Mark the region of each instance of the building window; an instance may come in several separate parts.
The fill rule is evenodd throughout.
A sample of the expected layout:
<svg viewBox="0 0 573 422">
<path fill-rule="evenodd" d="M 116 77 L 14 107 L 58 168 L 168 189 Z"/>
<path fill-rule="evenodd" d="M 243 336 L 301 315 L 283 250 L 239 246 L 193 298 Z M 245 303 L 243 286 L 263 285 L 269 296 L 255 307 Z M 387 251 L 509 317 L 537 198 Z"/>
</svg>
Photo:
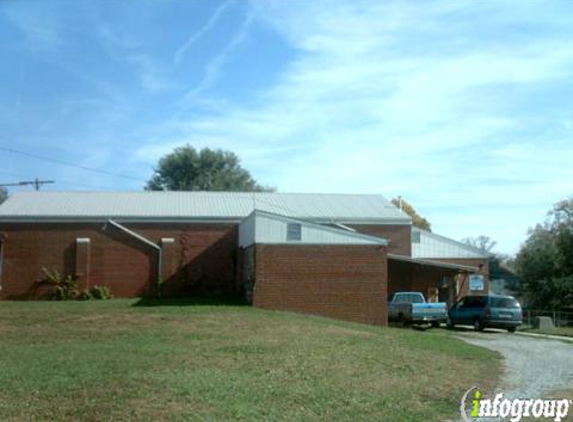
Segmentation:
<svg viewBox="0 0 573 422">
<path fill-rule="evenodd" d="M 411 235 L 411 239 L 412 243 L 420 243 L 421 241 L 421 232 L 416 230 L 412 230 Z"/>
<path fill-rule="evenodd" d="M 300 241 L 301 239 L 301 224 L 295 223 L 287 223 L 287 241 Z"/>
</svg>

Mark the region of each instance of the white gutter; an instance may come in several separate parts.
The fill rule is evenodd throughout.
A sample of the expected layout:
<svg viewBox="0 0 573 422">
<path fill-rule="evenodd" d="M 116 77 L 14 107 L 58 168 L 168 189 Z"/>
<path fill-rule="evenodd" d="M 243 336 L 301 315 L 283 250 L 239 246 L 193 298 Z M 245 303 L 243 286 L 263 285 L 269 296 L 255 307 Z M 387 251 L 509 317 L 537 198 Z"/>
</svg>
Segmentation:
<svg viewBox="0 0 573 422">
<path fill-rule="evenodd" d="M 120 224 L 108 218 L 106 225 L 109 224 L 151 247 L 157 251 L 158 259 L 156 279 L 157 287 L 157 295 L 160 296 L 161 294 L 161 290 L 162 279 L 161 275 L 162 269 L 162 247 L 152 242 L 144 237 L 140 235 Z M 103 228 L 105 231 L 105 226 Z"/>
</svg>

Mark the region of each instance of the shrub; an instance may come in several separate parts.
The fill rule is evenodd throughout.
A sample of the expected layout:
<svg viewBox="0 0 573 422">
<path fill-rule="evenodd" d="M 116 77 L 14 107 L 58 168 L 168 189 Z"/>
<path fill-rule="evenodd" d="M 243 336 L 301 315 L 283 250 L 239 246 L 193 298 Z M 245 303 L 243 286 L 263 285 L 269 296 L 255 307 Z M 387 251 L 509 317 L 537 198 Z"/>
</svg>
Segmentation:
<svg viewBox="0 0 573 422">
<path fill-rule="evenodd" d="M 75 275 L 68 275 L 64 276 L 60 275 L 58 271 L 54 270 L 51 272 L 44 268 L 43 271 L 46 275 L 46 279 L 40 281 L 40 283 L 45 283 L 53 285 L 55 286 L 50 295 L 50 297 L 55 300 L 72 300 L 77 298 L 79 294 L 77 287 L 78 283 L 78 277 Z"/>
<path fill-rule="evenodd" d="M 104 300 L 109 299 L 112 297 L 109 289 L 107 286 L 94 286 L 90 291 L 91 298 L 97 300 Z"/>
<path fill-rule="evenodd" d="M 81 300 L 85 301 L 90 300 L 103 300 L 112 298 L 109 288 L 105 286 L 95 286 L 88 290 L 78 291 L 78 283 L 79 277 L 76 275 L 69 275 L 63 276 L 56 270 L 50 271 L 43 267 L 43 271 L 46 275 L 46 278 L 37 282 L 40 284 L 46 284 L 53 285 L 54 287 L 50 294 L 50 298 L 54 300 Z"/>
<path fill-rule="evenodd" d="M 78 295 L 77 299 L 82 301 L 86 301 L 94 299 L 90 291 L 84 290 Z"/>
</svg>

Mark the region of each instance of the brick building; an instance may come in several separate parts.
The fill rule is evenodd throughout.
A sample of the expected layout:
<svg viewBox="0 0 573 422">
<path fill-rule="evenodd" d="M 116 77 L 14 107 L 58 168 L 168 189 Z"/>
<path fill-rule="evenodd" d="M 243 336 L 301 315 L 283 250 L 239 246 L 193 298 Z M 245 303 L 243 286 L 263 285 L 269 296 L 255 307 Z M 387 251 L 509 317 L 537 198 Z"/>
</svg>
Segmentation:
<svg viewBox="0 0 573 422">
<path fill-rule="evenodd" d="M 104 192 L 31 192 L 14 194 L 0 208 L 0 299 L 26 299 L 43 297 L 47 290 L 36 282 L 45 277 L 43 269 L 79 275 L 82 289 L 105 284 L 115 297 L 136 297 L 161 293 L 168 296 L 222 293 L 247 295 L 257 307 L 313 313 L 354 321 L 385 325 L 387 321 L 386 306 L 388 295 L 399 290 L 419 290 L 432 300 L 452 301 L 471 290 L 485 293 L 488 289 L 487 258 L 476 249 L 452 240 L 412 227 L 410 218 L 382 197 L 369 195 L 203 192 Z"/>
</svg>

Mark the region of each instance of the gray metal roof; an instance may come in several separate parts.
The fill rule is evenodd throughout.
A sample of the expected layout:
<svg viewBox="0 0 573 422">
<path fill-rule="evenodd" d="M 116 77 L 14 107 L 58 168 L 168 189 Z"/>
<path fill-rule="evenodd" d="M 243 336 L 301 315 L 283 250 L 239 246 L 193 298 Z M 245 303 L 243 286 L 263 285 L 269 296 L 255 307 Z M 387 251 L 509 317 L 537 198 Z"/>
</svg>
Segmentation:
<svg viewBox="0 0 573 422">
<path fill-rule="evenodd" d="M 420 233 L 420 242 L 412 242 L 412 256 L 415 258 L 421 258 L 425 259 L 438 258 L 489 258 L 492 254 L 485 253 L 478 248 L 419 228 L 413 226 L 412 231 Z"/>
<path fill-rule="evenodd" d="M 357 223 L 383 223 L 410 224 L 411 219 L 380 195 L 354 194 L 332 194 L 215 192 L 83 192 L 77 191 L 51 192 L 22 192 L 14 194 L 0 206 L 0 221 L 51 220 L 95 220 L 105 218 L 119 218 L 135 220 L 238 220 L 247 216 L 256 209 L 291 217 L 322 221 Z"/>
<path fill-rule="evenodd" d="M 475 273 L 480 272 L 478 267 L 464 265 L 460 264 L 440 262 L 426 259 L 414 258 L 406 256 L 394 254 L 388 254 L 388 259 L 392 260 L 399 261 L 407 262 L 424 266 L 429 266 L 456 270 L 467 271 Z"/>
</svg>

